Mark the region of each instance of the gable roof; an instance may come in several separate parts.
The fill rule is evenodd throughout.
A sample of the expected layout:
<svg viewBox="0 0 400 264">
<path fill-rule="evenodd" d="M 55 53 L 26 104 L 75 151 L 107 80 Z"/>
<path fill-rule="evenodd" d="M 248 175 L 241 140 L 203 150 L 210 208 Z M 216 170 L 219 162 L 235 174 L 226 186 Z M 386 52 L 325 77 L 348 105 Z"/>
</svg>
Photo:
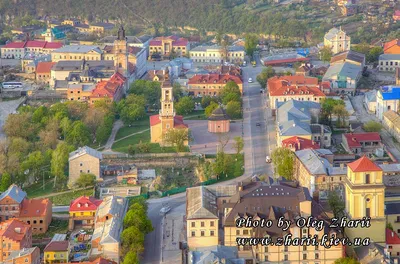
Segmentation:
<svg viewBox="0 0 400 264">
<path fill-rule="evenodd" d="M 125 83 L 126 79 L 123 75 L 117 72 L 111 76 L 110 80 L 106 81 L 102 81 L 98 83 L 97 84 L 95 88 L 94 88 L 90 97 L 106 97 L 113 98 L 114 96 L 123 85 Z"/>
<path fill-rule="evenodd" d="M 3 48 L 36 48 L 53 49 L 57 49 L 62 47 L 64 45 L 60 42 L 51 42 L 43 41 L 29 40 L 31 41 L 17 42 L 11 42 L 2 47 Z"/>
<path fill-rule="evenodd" d="M 340 62 L 357 62 L 361 64 L 364 63 L 365 59 L 365 55 L 361 53 L 350 50 L 349 51 L 345 51 L 332 56 L 331 60 L 331 64 L 334 64 Z"/>
<path fill-rule="evenodd" d="M 14 218 L 15 219 L 10 219 L 0 223 L 0 236 L 3 236 L 8 238 L 14 241 L 22 241 L 29 230 L 31 230 L 31 226 L 19 220 Z"/>
<path fill-rule="evenodd" d="M 47 209 L 52 205 L 51 201 L 47 198 L 43 199 L 24 199 L 22 203 L 19 217 L 21 218 L 28 217 L 41 217 L 45 216 L 50 213 Z"/>
<path fill-rule="evenodd" d="M 310 174 L 317 175 L 329 175 L 329 169 L 331 165 L 328 160 L 320 156 L 317 151 L 316 151 L 312 149 L 303 149 L 305 150 L 300 150 L 295 152 L 295 154 L 302 164 L 306 167 Z"/>
<path fill-rule="evenodd" d="M 69 154 L 69 161 L 70 161 L 86 154 L 87 154 L 96 158 L 101 159 L 103 158 L 102 153 L 98 151 L 87 146 L 83 146 L 85 147 L 78 148 L 78 149 L 74 151 Z"/>
<path fill-rule="evenodd" d="M 384 49 L 383 47 L 384 53 L 389 49 L 395 46 L 400 46 L 400 39 L 394 39 L 394 40 L 387 42 L 384 44 Z"/>
<path fill-rule="evenodd" d="M 91 45 L 68 45 L 61 48 L 57 49 L 52 52 L 57 53 L 87 53 L 91 51 L 93 51 L 97 53 L 102 54 L 102 50 L 97 46 Z"/>
<path fill-rule="evenodd" d="M 103 202 L 99 204 L 97 209 L 96 216 L 97 218 L 101 218 L 109 214 L 110 215 L 121 218 L 124 214 L 126 205 L 127 202 L 125 198 L 118 196 L 107 196 L 107 197 L 103 199 Z"/>
<path fill-rule="evenodd" d="M 102 203 L 102 200 L 98 199 L 95 198 L 91 196 L 89 197 L 85 196 L 81 196 L 72 201 L 71 201 L 69 210 L 70 212 L 77 211 L 93 211 L 97 210 L 98 206 Z"/>
<path fill-rule="evenodd" d="M 393 231 L 388 228 L 386 228 L 386 244 L 391 245 L 396 244 L 400 244 L 400 239 L 396 232 Z"/>
<path fill-rule="evenodd" d="M 284 147 L 288 147 L 291 145 L 295 150 L 312 149 L 319 149 L 320 147 L 319 143 L 316 142 L 312 140 L 296 136 L 293 136 L 282 141 L 282 146 Z"/>
<path fill-rule="evenodd" d="M 186 191 L 186 198 L 187 202 L 186 209 L 187 219 L 195 219 L 199 218 L 204 219 L 204 218 L 211 219 L 218 219 L 216 200 L 216 196 L 211 192 L 204 186 L 200 186 L 198 187 L 188 188 Z"/>
<path fill-rule="evenodd" d="M 306 135 L 310 135 L 312 132 L 309 124 L 294 120 L 291 120 L 279 125 L 279 132 L 281 136 L 287 136 Z"/>
<path fill-rule="evenodd" d="M 347 141 L 347 145 L 350 147 L 361 147 L 361 142 L 376 142 L 376 141 L 380 142 L 381 140 L 379 133 L 375 132 L 368 132 L 364 133 L 348 133 L 344 134 L 344 138 L 345 137 Z"/>
<path fill-rule="evenodd" d="M 335 27 L 331 29 L 325 34 L 325 38 L 329 40 L 332 40 L 338 33 L 343 32 L 342 30 Z"/>
<path fill-rule="evenodd" d="M 67 241 L 52 241 L 45 247 L 44 252 L 52 251 L 56 252 L 61 251 L 68 251 L 69 249 L 69 242 Z"/>
<path fill-rule="evenodd" d="M 336 63 L 330 66 L 324 76 L 323 75 L 323 80 L 328 80 L 334 77 L 340 76 L 341 77 L 348 77 L 352 79 L 356 79 L 360 73 L 362 69 L 361 66 L 348 62 L 343 62 L 341 63 Z"/>
<path fill-rule="evenodd" d="M 57 63 L 53 62 L 49 62 L 41 61 L 43 62 L 38 62 L 36 69 L 36 73 L 38 74 L 43 73 L 49 73 L 51 72 L 51 68 Z"/>
<path fill-rule="evenodd" d="M 312 77 L 308 77 L 300 75 L 296 75 L 292 76 L 284 76 L 280 77 L 276 76 L 269 78 L 267 82 L 270 96 L 283 96 L 285 95 L 290 97 L 294 95 L 304 95 L 308 94 L 316 96 L 325 96 L 325 94 L 320 90 L 318 82 L 318 78 Z"/>
<path fill-rule="evenodd" d="M 365 156 L 364 156 L 359 159 L 348 164 L 347 166 L 354 172 L 358 172 L 375 171 L 381 171 L 383 170 L 368 158 Z"/>
<path fill-rule="evenodd" d="M 0 201 L 4 199 L 4 198 L 8 196 L 12 199 L 18 203 L 20 203 L 26 198 L 27 194 L 20 188 L 17 185 L 13 184 L 7 189 L 7 190 L 0 195 Z"/>
<path fill-rule="evenodd" d="M 277 119 L 278 123 L 283 124 L 283 123 L 291 120 L 304 121 L 310 121 L 311 119 L 311 112 L 309 111 L 314 110 L 314 109 L 318 111 L 321 107 L 319 103 L 310 101 L 287 100 L 289 101 L 287 101 L 282 103 L 278 103 Z"/>
</svg>

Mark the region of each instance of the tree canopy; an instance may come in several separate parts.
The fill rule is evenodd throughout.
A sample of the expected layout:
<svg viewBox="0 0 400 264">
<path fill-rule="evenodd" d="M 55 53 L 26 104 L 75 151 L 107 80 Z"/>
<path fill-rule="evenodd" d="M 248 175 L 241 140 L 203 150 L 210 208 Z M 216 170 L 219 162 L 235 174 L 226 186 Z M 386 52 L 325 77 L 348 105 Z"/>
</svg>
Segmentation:
<svg viewBox="0 0 400 264">
<path fill-rule="evenodd" d="M 363 129 L 367 132 L 379 132 L 381 131 L 383 127 L 381 123 L 374 121 L 369 121 L 363 125 Z"/>
<path fill-rule="evenodd" d="M 271 155 L 272 161 L 274 165 L 275 170 L 278 175 L 283 177 L 287 179 L 287 180 L 291 180 L 293 179 L 294 169 L 294 156 L 293 152 L 289 149 L 281 147 L 279 147 L 274 150 Z"/>
<path fill-rule="evenodd" d="M 256 78 L 262 88 L 265 88 L 267 83 L 267 80 L 272 77 L 275 76 L 276 73 L 274 69 L 270 66 L 267 66 L 269 67 L 263 69 L 262 71 Z"/>
</svg>

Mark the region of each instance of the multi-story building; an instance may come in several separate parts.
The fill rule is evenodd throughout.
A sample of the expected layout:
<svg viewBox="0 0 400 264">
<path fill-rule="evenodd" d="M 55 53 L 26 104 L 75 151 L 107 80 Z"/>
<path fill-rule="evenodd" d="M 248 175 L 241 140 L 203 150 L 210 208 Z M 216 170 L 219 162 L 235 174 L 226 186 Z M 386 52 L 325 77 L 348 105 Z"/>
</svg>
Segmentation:
<svg viewBox="0 0 400 264">
<path fill-rule="evenodd" d="M 102 60 L 103 56 L 103 52 L 98 46 L 88 45 L 68 45 L 61 48 L 54 50 L 51 54 L 53 63 L 54 62 L 72 60 L 76 61 L 79 60 Z"/>
<path fill-rule="evenodd" d="M 340 28 L 332 28 L 325 34 L 324 39 L 324 46 L 328 47 L 332 50 L 333 54 L 334 54 L 345 51 L 350 50 L 351 40 L 350 36 L 349 36 Z"/>
<path fill-rule="evenodd" d="M 94 229 L 94 222 L 95 216 L 97 209 L 102 202 L 103 201 L 92 197 L 81 196 L 72 201 L 71 200 L 69 211 L 69 230 L 71 231 L 77 228 L 83 228 Z"/>
<path fill-rule="evenodd" d="M 50 62 L 51 60 L 51 55 L 49 54 L 35 54 L 27 53 L 21 60 L 21 70 L 26 73 L 35 73 L 36 69 L 36 68 L 40 62 Z"/>
<path fill-rule="evenodd" d="M 23 248 L 20 250 L 13 251 L 7 259 L 2 261 L 2 263 L 7 264 L 27 264 L 25 263 L 34 264 L 41 264 L 40 257 L 40 249 L 37 247 L 32 247 L 30 248 Z"/>
<path fill-rule="evenodd" d="M 369 132 L 367 133 L 346 133 L 342 134 L 342 145 L 347 152 L 360 155 L 360 154 L 375 153 L 375 149 L 383 148 L 383 146 L 379 133 L 375 132 Z"/>
<path fill-rule="evenodd" d="M 149 44 L 149 51 L 150 55 L 157 54 L 158 54 L 164 57 L 165 56 L 169 56 L 174 53 L 178 56 L 186 56 L 188 53 L 190 48 L 189 41 L 185 38 L 181 38 L 177 36 L 170 36 L 166 37 L 158 37 L 151 40 Z"/>
<path fill-rule="evenodd" d="M 394 86 L 383 86 L 377 91 L 376 100 L 376 116 L 377 116 L 379 120 L 384 120 L 383 119 L 385 112 L 392 110 L 396 112 L 398 112 L 399 108 L 400 92 L 400 87 Z"/>
<path fill-rule="evenodd" d="M 345 179 L 345 188 L 346 196 L 345 203 L 347 216 L 352 220 L 362 219 L 364 217 L 371 217 L 371 225 L 368 229 L 368 234 L 371 240 L 377 243 L 385 243 L 385 235 L 386 221 L 384 212 L 385 194 L 385 186 L 383 183 L 383 173 L 382 169 L 365 156 L 348 164 L 347 176 Z M 352 228 L 346 228 L 345 233 L 350 239 L 354 239 L 356 237 L 365 237 L 365 229 L 359 226 Z"/>
<path fill-rule="evenodd" d="M 343 199 L 344 197 L 343 189 L 341 184 L 346 176 L 346 168 L 342 167 L 334 167 L 329 160 L 329 156 L 333 157 L 333 153 L 328 150 L 322 149 L 303 149 L 295 152 L 295 167 L 294 178 L 298 181 L 300 185 L 307 188 L 312 196 L 318 199 L 326 199 L 327 191 L 336 190 Z"/>
<path fill-rule="evenodd" d="M 388 110 L 390 111 L 386 111 L 383 115 L 383 125 L 389 132 L 389 133 L 399 141 L 400 139 L 400 115 L 396 112 L 392 110 Z"/>
<path fill-rule="evenodd" d="M 344 63 L 346 62 L 363 67 L 365 66 L 365 62 L 366 62 L 364 54 L 350 50 L 349 50 L 337 54 L 333 56 L 332 57 L 330 63 L 331 65 Z"/>
<path fill-rule="evenodd" d="M 188 246 L 192 250 L 199 250 L 203 247 L 207 247 L 222 243 L 226 246 L 237 247 L 239 258 L 244 258 L 247 263 L 270 262 L 294 263 L 313 262 L 333 263 L 339 256 L 343 256 L 345 249 L 341 246 L 334 246 L 330 248 L 298 245 L 284 246 L 269 245 L 264 247 L 260 245 L 252 247 L 247 245 L 237 246 L 237 238 L 258 237 L 269 237 L 273 238 L 285 235 L 281 228 L 262 228 L 258 227 L 248 228 L 237 225 L 239 218 L 243 217 L 245 219 L 249 217 L 256 219 L 264 218 L 276 223 L 278 216 L 285 216 L 286 219 L 294 221 L 297 217 L 322 216 L 322 212 L 314 204 L 306 187 L 294 188 L 283 184 L 269 185 L 265 182 L 255 182 L 245 183 L 241 182 L 237 186 L 233 185 L 223 186 L 204 186 L 188 188 L 186 192 L 187 201 L 186 206 L 186 226 Z M 313 228 L 300 228 L 292 224 L 288 231 L 296 237 L 301 236 L 312 236 L 317 235 L 320 239 L 324 233 L 335 236 L 337 231 L 328 228 L 327 224 L 320 232 Z"/>
<path fill-rule="evenodd" d="M 17 219 L 10 219 L 6 221 L 1 223 L 0 224 L 0 241 L 2 241 L 2 247 L 0 247 L 0 262 L 6 261 L 10 257 L 13 252 L 19 251 L 25 248 L 32 248 L 32 231 L 31 226 Z"/>
<path fill-rule="evenodd" d="M 222 75 L 220 74 L 197 74 L 188 80 L 188 85 L 187 89 L 188 95 L 200 97 L 205 96 L 219 96 L 226 84 L 231 81 L 235 82 L 239 87 L 241 94 L 243 90 L 243 82 L 240 76 L 233 75 L 227 74 Z"/>
<path fill-rule="evenodd" d="M 101 176 L 100 163 L 103 157 L 101 153 L 89 147 L 85 146 L 74 151 L 69 154 L 69 180 L 68 185 L 73 186 L 75 182 L 79 177 L 81 173 L 90 173 L 95 175 L 97 180 L 99 180 Z"/>
<path fill-rule="evenodd" d="M 48 198 L 44 199 L 25 199 L 22 201 L 20 215 L 19 213 L 18 219 L 22 221 L 27 224 L 31 225 L 32 229 L 32 234 L 41 234 L 46 233 L 50 224 L 52 220 L 52 202 Z"/>
<path fill-rule="evenodd" d="M 243 63 L 245 55 L 245 51 L 244 47 L 240 46 L 229 46 L 225 51 L 223 47 L 215 45 L 216 46 L 200 46 L 193 48 L 190 52 L 190 58 L 195 62 L 217 63 L 219 64 L 224 62 L 237 63 Z"/>
<path fill-rule="evenodd" d="M 11 42 L 1 47 L 1 58 L 6 59 L 20 59 L 24 58 L 26 54 L 33 54 L 37 55 L 42 54 L 49 54 L 55 50 L 60 48 L 64 45 L 60 42 L 35 41 L 28 40 L 23 42 Z"/>
<path fill-rule="evenodd" d="M 387 53 L 389 54 L 381 54 L 379 57 L 379 70 L 382 71 L 388 71 L 393 72 L 400 68 L 400 53 L 398 54 L 393 54 Z"/>
<path fill-rule="evenodd" d="M 35 73 L 36 75 L 36 81 L 40 83 L 46 84 L 50 84 L 51 75 L 51 71 L 52 67 L 56 64 L 53 62 L 38 62 Z"/>
<path fill-rule="evenodd" d="M 395 73 L 396 85 L 400 85 L 400 68 L 397 68 Z"/>
<path fill-rule="evenodd" d="M 284 76 L 280 77 L 276 76 L 268 79 L 267 83 L 268 95 L 270 99 L 270 105 L 271 109 L 277 109 L 277 102 L 285 102 L 292 99 L 292 100 L 305 101 L 319 102 L 327 96 L 322 92 L 317 78 L 298 75 L 292 76 Z"/>
<path fill-rule="evenodd" d="M 127 79 L 121 73 L 117 72 L 111 76 L 110 80 L 97 83 L 91 94 L 89 98 L 89 104 L 93 104 L 98 101 L 104 101 L 107 103 L 117 102 L 122 99 L 122 98 L 125 93 L 125 86 Z"/>
<path fill-rule="evenodd" d="M 65 263 L 69 261 L 69 254 L 70 250 L 69 241 L 50 241 L 44 249 L 44 263 L 46 264 L 61 263 Z"/>
<path fill-rule="evenodd" d="M 81 23 L 78 19 L 72 18 L 68 19 L 64 19 L 61 23 L 63 25 L 69 25 L 74 27 L 80 25 Z"/>
<path fill-rule="evenodd" d="M 74 84 L 76 83 L 72 83 L 67 85 L 67 99 L 71 101 L 80 101 L 85 102 L 89 101 L 94 89 L 96 88 L 96 84 L 94 83 L 80 83 Z"/>
<path fill-rule="evenodd" d="M 311 139 L 308 139 L 296 136 L 295 136 L 282 140 L 282 147 L 290 149 L 292 151 L 296 151 L 306 149 L 319 149 L 320 147 L 319 143 L 318 143 Z"/>
<path fill-rule="evenodd" d="M 104 33 L 113 29 L 114 29 L 115 25 L 111 23 L 108 23 L 100 22 L 98 23 L 90 24 L 89 27 L 90 32 L 97 34 L 104 34 Z"/>
<path fill-rule="evenodd" d="M 91 248 L 88 254 L 91 259 L 97 257 L 105 257 L 117 263 L 120 263 L 121 246 L 120 237 L 123 227 L 123 217 L 126 213 L 128 204 L 126 199 L 118 196 L 109 196 L 104 198 L 103 202 L 97 208 L 95 219 L 95 229 L 91 241 Z"/>
<path fill-rule="evenodd" d="M 18 218 L 22 207 L 22 203 L 24 199 L 26 199 L 27 194 L 23 191 L 16 185 L 12 184 L 7 190 L 0 195 L 0 222 L 3 221 L 13 218 Z"/>
<path fill-rule="evenodd" d="M 394 40 L 384 43 L 384 45 L 383 50 L 384 54 L 400 54 L 400 39 L 394 39 Z"/>
</svg>

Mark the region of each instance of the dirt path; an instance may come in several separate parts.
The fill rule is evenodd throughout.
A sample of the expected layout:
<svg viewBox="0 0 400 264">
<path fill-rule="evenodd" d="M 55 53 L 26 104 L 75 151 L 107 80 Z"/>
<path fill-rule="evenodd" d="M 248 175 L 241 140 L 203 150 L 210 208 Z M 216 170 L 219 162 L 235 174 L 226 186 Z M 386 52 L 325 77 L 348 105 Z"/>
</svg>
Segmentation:
<svg viewBox="0 0 400 264">
<path fill-rule="evenodd" d="M 115 141 L 115 139 L 116 135 L 119 130 L 119 129 L 123 127 L 123 122 L 120 120 L 118 120 L 114 123 L 111 134 L 104 147 L 105 150 L 107 150 L 111 149 L 112 146 Z"/>
<path fill-rule="evenodd" d="M 78 188 L 71 190 L 69 190 L 61 192 L 54 193 L 48 194 L 41 196 L 35 197 L 35 199 L 44 198 L 52 197 L 55 196 L 68 193 L 74 192 L 82 190 L 84 190 L 89 189 L 94 187 L 92 186 L 90 187 L 82 188 Z"/>
</svg>

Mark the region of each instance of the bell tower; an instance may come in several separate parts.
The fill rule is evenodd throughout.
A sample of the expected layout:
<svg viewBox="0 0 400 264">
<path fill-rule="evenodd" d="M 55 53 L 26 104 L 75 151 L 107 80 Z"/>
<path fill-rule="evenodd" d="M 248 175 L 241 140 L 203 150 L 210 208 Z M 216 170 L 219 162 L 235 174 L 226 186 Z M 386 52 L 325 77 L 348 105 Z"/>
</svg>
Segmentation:
<svg viewBox="0 0 400 264">
<path fill-rule="evenodd" d="M 127 40 L 125 35 L 125 31 L 122 25 L 121 25 L 118 31 L 117 39 L 114 42 L 114 64 L 116 72 L 118 72 L 128 79 L 129 79 L 128 66 L 128 53 Z"/>
<path fill-rule="evenodd" d="M 161 93 L 162 91 L 161 100 L 161 109 L 159 112 L 159 117 L 161 121 L 162 128 L 163 134 L 167 130 L 174 127 L 174 119 L 175 113 L 174 106 L 173 89 L 171 83 L 167 81 L 165 81 L 162 85 Z"/>
<path fill-rule="evenodd" d="M 49 42 L 53 42 L 54 41 L 54 37 L 51 26 L 49 20 L 47 23 L 47 28 L 45 34 L 45 41 Z"/>
</svg>

